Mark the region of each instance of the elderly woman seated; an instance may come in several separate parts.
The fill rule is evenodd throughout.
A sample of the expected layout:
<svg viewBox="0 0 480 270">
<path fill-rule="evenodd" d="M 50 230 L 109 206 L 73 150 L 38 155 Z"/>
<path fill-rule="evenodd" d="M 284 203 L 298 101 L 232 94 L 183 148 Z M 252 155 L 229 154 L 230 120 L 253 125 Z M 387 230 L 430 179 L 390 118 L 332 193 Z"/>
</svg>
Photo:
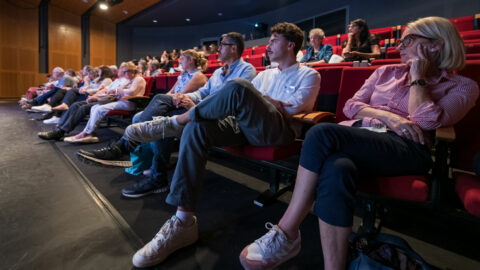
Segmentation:
<svg viewBox="0 0 480 270">
<path fill-rule="evenodd" d="M 59 91 L 52 97 L 48 104 L 50 107 L 52 112 L 43 118 L 47 120 L 42 121 L 46 124 L 58 124 L 60 120 L 60 117 L 63 112 L 68 110 L 70 105 L 77 101 L 82 100 L 86 100 L 88 96 L 92 96 L 102 89 L 104 89 L 112 83 L 112 73 L 109 67 L 105 66 L 101 66 L 97 69 L 93 68 L 88 69 L 88 79 L 82 87 L 78 88 L 73 88 L 69 90 Z"/>
<path fill-rule="evenodd" d="M 474 105 L 479 93 L 478 86 L 473 80 L 452 73 L 464 67 L 465 53 L 462 40 L 456 28 L 448 19 L 437 17 L 426 17 L 408 24 L 397 48 L 400 52 L 402 64 L 379 67 L 355 95 L 345 103 L 344 112 L 351 120 L 337 124 L 325 123 L 314 126 L 307 134 L 302 149 L 293 196 L 287 209 L 277 226 L 269 224 L 270 231 L 265 235 L 246 247 L 241 253 L 240 258 L 243 265 L 249 269 L 270 269 L 295 256 L 300 251 L 301 241 L 299 226 L 314 204 L 314 213 L 318 218 L 325 269 L 345 269 L 348 239 L 353 221 L 353 214 L 355 203 L 355 183 L 360 175 L 379 176 L 393 176 L 409 174 L 426 174 L 431 166 L 431 132 L 438 127 L 452 125 L 460 121 Z M 375 127 L 375 131 L 359 127 Z"/>
<path fill-rule="evenodd" d="M 136 70 L 136 66 L 131 62 L 121 64 L 119 72 L 119 78 L 104 89 L 99 91 L 93 95 L 88 97 L 86 101 L 81 101 L 73 103 L 71 107 L 63 114 L 57 126 L 54 130 L 38 133 L 39 137 L 46 140 L 59 140 L 67 133 L 72 131 L 90 111 L 91 116 L 85 129 L 79 134 L 65 139 L 69 142 L 85 143 L 98 141 L 97 137 L 93 136 L 93 133 L 100 120 L 112 109 L 119 110 L 127 110 L 132 111 L 136 108 L 134 103 L 122 98 L 129 96 L 143 96 L 146 83 L 143 77 L 137 75 Z M 119 101 L 113 101 L 106 104 L 101 104 L 97 101 L 107 96 L 117 97 Z"/>
<path fill-rule="evenodd" d="M 311 46 L 307 49 L 300 62 L 306 65 L 311 66 L 318 63 L 328 63 L 328 62 L 333 54 L 333 47 L 329 44 L 322 44 L 323 38 L 324 40 L 325 35 L 323 30 L 319 28 L 315 28 L 310 30 L 309 37 Z"/>
</svg>

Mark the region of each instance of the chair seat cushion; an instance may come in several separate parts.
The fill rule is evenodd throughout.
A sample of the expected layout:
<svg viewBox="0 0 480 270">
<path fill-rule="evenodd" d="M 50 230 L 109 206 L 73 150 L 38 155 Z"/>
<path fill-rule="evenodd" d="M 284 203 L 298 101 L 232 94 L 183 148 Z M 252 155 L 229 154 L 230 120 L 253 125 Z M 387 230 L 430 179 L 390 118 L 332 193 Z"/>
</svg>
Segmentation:
<svg viewBox="0 0 480 270">
<path fill-rule="evenodd" d="M 473 215 L 480 217 L 480 179 L 473 175 L 468 174 L 464 173 L 454 173 L 455 184 L 455 188 L 456 192 L 460 198 L 466 210 Z"/>
<path fill-rule="evenodd" d="M 384 197 L 410 201 L 423 202 L 428 199 L 429 191 L 429 187 L 428 182 L 425 176 L 397 176 L 395 177 L 379 177 L 373 180 L 368 180 L 359 181 L 358 186 L 358 190 L 364 192 L 377 195 Z"/>
<path fill-rule="evenodd" d="M 116 115 L 123 116 L 130 116 L 134 113 L 132 111 L 118 110 L 110 110 L 107 114 L 107 116 L 118 116 Z"/>
<path fill-rule="evenodd" d="M 277 146 L 259 146 L 247 145 L 228 147 L 223 147 L 224 149 L 233 154 L 247 158 L 252 159 L 259 160 L 272 161 L 284 159 L 289 157 L 300 153 L 301 148 L 302 144 L 299 140 L 295 142 L 290 144 Z"/>
</svg>

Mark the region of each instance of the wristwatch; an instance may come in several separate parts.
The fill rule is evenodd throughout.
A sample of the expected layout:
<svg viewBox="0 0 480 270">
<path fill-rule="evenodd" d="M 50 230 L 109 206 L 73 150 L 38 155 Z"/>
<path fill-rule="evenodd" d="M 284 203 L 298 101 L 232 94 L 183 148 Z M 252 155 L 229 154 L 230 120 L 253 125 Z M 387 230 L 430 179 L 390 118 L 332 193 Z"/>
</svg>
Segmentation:
<svg viewBox="0 0 480 270">
<path fill-rule="evenodd" d="M 417 85 L 421 87 L 426 87 L 427 85 L 427 81 L 424 79 L 417 79 L 419 80 L 415 80 L 411 82 L 410 87 L 413 86 Z"/>
</svg>

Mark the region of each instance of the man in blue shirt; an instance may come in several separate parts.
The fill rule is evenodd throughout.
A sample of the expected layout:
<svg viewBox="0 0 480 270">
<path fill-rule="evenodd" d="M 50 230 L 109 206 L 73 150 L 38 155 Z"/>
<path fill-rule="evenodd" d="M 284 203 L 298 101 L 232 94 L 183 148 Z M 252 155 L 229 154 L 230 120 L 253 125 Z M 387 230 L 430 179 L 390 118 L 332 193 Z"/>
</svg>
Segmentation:
<svg viewBox="0 0 480 270">
<path fill-rule="evenodd" d="M 155 142 L 152 148 L 154 155 L 150 175 L 138 183 L 122 190 L 122 194 L 127 197 L 137 198 L 143 196 L 153 193 L 166 192 L 169 188 L 167 174 L 171 151 L 170 150 L 173 139 L 169 138 L 159 139 L 154 137 L 156 131 L 152 129 L 152 119 L 156 116 L 169 116 L 181 114 L 218 91 L 229 81 L 235 78 L 242 78 L 250 81 L 256 76 L 256 70 L 252 65 L 243 61 L 241 57 L 244 47 L 244 40 L 241 34 L 235 32 L 232 32 L 222 35 L 219 51 L 219 58 L 226 63 L 223 67 L 216 70 L 208 81 L 206 85 L 193 93 L 168 95 L 164 94 L 156 95 L 143 112 L 135 117 L 134 124 L 128 127 L 124 136 L 117 142 L 111 146 L 92 151 L 79 150 L 76 155 L 82 160 L 87 160 L 94 163 L 100 160 L 116 160 L 124 154 L 131 152 L 140 144 L 140 140 L 133 140 L 128 136 L 127 131 L 132 129 L 138 131 L 142 142 Z"/>
</svg>

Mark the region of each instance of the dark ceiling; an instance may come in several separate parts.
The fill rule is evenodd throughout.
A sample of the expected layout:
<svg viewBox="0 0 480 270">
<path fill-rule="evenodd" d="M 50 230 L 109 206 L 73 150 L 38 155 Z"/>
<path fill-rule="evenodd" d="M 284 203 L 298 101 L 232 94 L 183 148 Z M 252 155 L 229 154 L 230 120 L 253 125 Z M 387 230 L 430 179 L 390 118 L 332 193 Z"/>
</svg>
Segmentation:
<svg viewBox="0 0 480 270">
<path fill-rule="evenodd" d="M 300 0 L 204 0 L 164 0 L 142 11 L 121 23 L 126 26 L 154 26 L 158 27 L 173 26 L 180 26 L 204 24 L 243 18 L 253 16 L 283 7 Z M 190 21 L 186 20 L 189 17 Z M 153 20 L 157 21 L 155 24 Z"/>
</svg>

